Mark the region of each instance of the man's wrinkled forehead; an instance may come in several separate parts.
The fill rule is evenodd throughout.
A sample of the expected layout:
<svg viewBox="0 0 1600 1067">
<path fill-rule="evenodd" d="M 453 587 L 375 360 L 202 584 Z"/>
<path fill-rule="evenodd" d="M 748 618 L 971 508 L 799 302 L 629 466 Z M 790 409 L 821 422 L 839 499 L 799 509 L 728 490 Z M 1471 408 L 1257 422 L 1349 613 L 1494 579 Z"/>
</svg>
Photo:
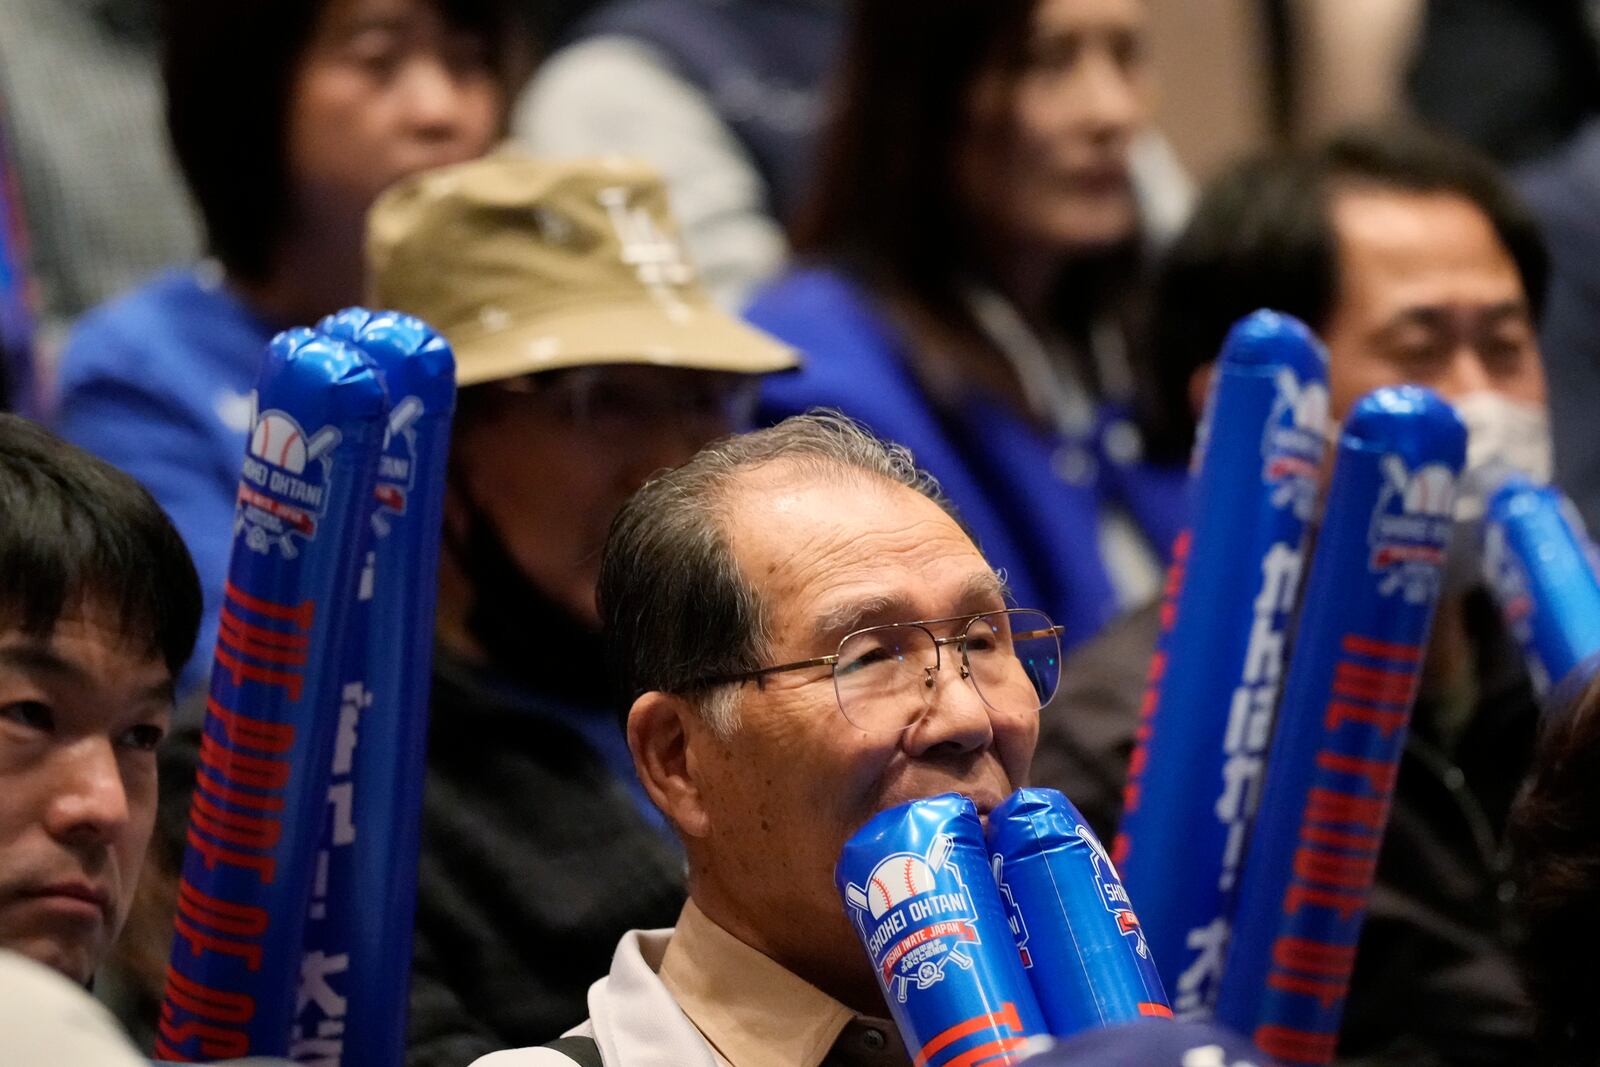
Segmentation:
<svg viewBox="0 0 1600 1067">
<path fill-rule="evenodd" d="M 805 465 L 772 464 L 745 473 L 730 500 L 726 527 L 734 556 L 745 576 L 765 598 L 775 597 L 810 616 L 848 611 L 846 601 L 865 605 L 858 614 L 873 614 L 870 602 L 896 601 L 912 612 L 932 589 L 883 587 L 888 576 L 920 573 L 931 560 L 945 561 L 944 574 L 959 572 L 959 591 L 941 590 L 948 599 L 962 600 L 1004 597 L 1003 585 L 966 533 L 937 503 L 911 488 L 859 469 L 832 470 Z"/>
</svg>

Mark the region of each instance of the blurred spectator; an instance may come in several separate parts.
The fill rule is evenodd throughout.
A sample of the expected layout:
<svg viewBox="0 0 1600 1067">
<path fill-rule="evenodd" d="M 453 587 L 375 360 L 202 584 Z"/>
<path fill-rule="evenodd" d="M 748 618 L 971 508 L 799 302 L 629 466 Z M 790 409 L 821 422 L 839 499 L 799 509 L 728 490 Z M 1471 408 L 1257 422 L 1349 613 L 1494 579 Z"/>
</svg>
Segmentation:
<svg viewBox="0 0 1600 1067">
<path fill-rule="evenodd" d="M 1549 456 L 1543 371 L 1534 330 L 1547 263 L 1536 225 L 1486 159 L 1415 130 L 1353 132 L 1304 157 L 1247 161 L 1204 192 L 1188 231 L 1174 244 L 1157 289 L 1157 355 L 1172 404 L 1203 396 L 1207 367 L 1234 320 L 1262 305 L 1291 313 L 1306 321 L 1329 345 L 1331 414 L 1341 418 L 1356 398 L 1376 386 L 1410 381 L 1432 387 L 1457 406 L 1469 426 L 1469 468 L 1497 460 L 1547 477 Z M 1510 803 L 1527 768 L 1538 711 L 1525 673 L 1483 591 L 1471 527 L 1462 527 L 1436 618 L 1341 1035 L 1340 1057 L 1364 1064 L 1498 1064 L 1531 1062 L 1529 1008 L 1510 956 L 1514 940 L 1504 835 Z"/>
<path fill-rule="evenodd" d="M 30 267 L 40 288 L 41 351 L 54 352 L 73 320 L 88 308 L 119 293 L 168 264 L 191 261 L 199 245 L 198 226 L 162 131 L 156 2 L 148 0 L 13 0 L 0 6 L 0 94 L 9 113 L 25 216 L 33 241 Z"/>
<path fill-rule="evenodd" d="M 748 425 L 755 402 L 755 374 L 794 367 L 791 350 L 717 311 L 698 285 L 677 238 L 660 179 L 638 164 L 556 164 L 500 156 L 413 178 L 385 194 L 374 209 L 370 231 L 376 301 L 426 318 L 453 341 L 462 391 L 455 423 L 442 559 L 411 1012 L 411 1067 L 458 1067 L 491 1050 L 551 1040 L 587 1015 L 585 992 L 606 971 L 616 941 L 629 929 L 670 925 L 683 901 L 683 858 L 632 770 L 612 674 L 603 661 L 594 592 L 604 536 L 620 504 L 655 470 L 682 463 L 712 439 Z"/>
<path fill-rule="evenodd" d="M 1350 123 L 1393 119 L 1403 114 L 1468 142 L 1504 164 L 1524 163 L 1561 147 L 1600 109 L 1600 14 L 1589 0 L 1370 0 L 1267 0 L 1264 8 L 1288 24 L 1288 76 L 1279 90 L 1288 97 L 1281 113 L 1289 120 L 1281 132 L 1293 142 L 1315 142 Z"/>
<path fill-rule="evenodd" d="M 1144 52 L 1146 12 L 1143 0 L 967 0 L 929 5 L 908 0 L 866 0 L 855 5 L 836 110 L 825 138 L 817 184 L 793 231 L 803 265 L 756 296 L 748 318 L 805 351 L 809 363 L 800 375 L 767 383 L 764 417 L 773 419 L 820 404 L 842 409 L 883 437 L 909 446 L 952 498 L 1021 603 L 1037 604 L 1065 627 L 1068 645 L 1083 641 L 1123 609 L 1153 597 L 1163 561 L 1182 519 L 1183 469 L 1146 464 L 1139 421 L 1151 412 L 1137 337 L 1143 244 L 1157 219 L 1169 225 L 1182 189 L 1151 189 L 1137 165 L 1153 87 Z"/>
<path fill-rule="evenodd" d="M 548 157 L 621 154 L 647 160 L 665 175 L 690 253 L 712 293 L 726 309 L 739 309 L 753 286 L 778 272 L 787 254 L 783 229 L 806 188 L 826 77 L 835 60 L 844 12 L 841 0 L 622 0 L 601 6 L 575 29 L 575 40 L 549 58 L 524 93 L 515 118 L 516 134 L 537 154 Z"/>
<path fill-rule="evenodd" d="M 1600 409 L 1600 120 L 1595 120 L 1559 154 L 1520 172 L 1518 186 L 1540 221 L 1550 253 L 1552 267 L 1540 337 L 1550 382 L 1550 402 L 1557 480 L 1579 508 L 1591 531 L 1600 531 L 1600 437 L 1594 433 L 1594 413 Z"/>
<path fill-rule="evenodd" d="M 1425 5 L 1425 14 L 1407 78 L 1408 99 L 1418 118 L 1469 142 L 1504 164 L 1523 162 L 1553 150 L 1569 140 L 1586 119 L 1600 111 L 1600 53 L 1596 6 L 1588 0 L 1433 0 Z"/>
<path fill-rule="evenodd" d="M 479 156 L 501 135 L 521 48 L 504 0 L 167 0 L 164 63 L 168 126 L 179 161 L 204 217 L 213 262 L 167 273 L 86 316 L 69 340 L 60 365 L 57 422 L 63 435 L 137 476 L 168 509 L 195 557 L 207 603 L 199 656 L 183 674 L 184 689 L 196 684 L 207 668 L 231 537 L 233 505 L 257 369 L 268 338 L 282 326 L 305 323 L 360 299 L 363 289 L 362 240 L 365 210 L 382 188 L 413 171 Z"/>
<path fill-rule="evenodd" d="M 1559 712 L 1546 724 L 1528 787 L 1514 809 L 1511 827 L 1523 892 L 1519 907 L 1527 928 L 1522 958 L 1539 1020 L 1541 1063 L 1553 1067 L 1590 1067 L 1600 1061 L 1600 1019 L 1593 1010 L 1600 987 L 1593 959 L 1600 942 L 1600 713 L 1600 686 L 1592 685 L 1573 707 Z"/>
</svg>

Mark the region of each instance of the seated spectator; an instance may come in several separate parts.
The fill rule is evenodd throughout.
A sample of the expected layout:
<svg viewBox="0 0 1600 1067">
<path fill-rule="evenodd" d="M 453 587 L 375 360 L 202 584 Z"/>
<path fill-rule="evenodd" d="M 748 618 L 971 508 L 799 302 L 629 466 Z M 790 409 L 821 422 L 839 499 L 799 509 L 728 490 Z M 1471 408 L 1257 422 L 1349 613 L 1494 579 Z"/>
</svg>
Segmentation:
<svg viewBox="0 0 1600 1067">
<path fill-rule="evenodd" d="M 619 153 L 648 161 L 664 174 L 688 249 L 713 295 L 730 311 L 742 307 L 752 287 L 778 272 L 787 256 L 783 228 L 805 191 L 826 84 L 842 32 L 843 5 L 831 0 L 616 0 L 600 6 L 574 28 L 572 41 L 549 58 L 521 96 L 514 120 L 514 133 L 533 153 L 552 158 Z"/>
<path fill-rule="evenodd" d="M 1540 740 L 1531 779 L 1513 811 L 1511 830 L 1522 892 L 1517 906 L 1527 928 L 1521 956 L 1537 1015 L 1540 1044 L 1538 1062 L 1553 1067 L 1590 1067 L 1600 1060 L 1600 1025 L 1593 1008 L 1599 990 L 1592 958 L 1600 939 L 1600 774 L 1600 686 L 1592 685 L 1582 697 L 1551 719 Z"/>
<path fill-rule="evenodd" d="M 1411 129 L 1379 129 L 1349 133 L 1300 158 L 1261 159 L 1242 164 L 1204 192 L 1189 228 L 1172 249 L 1157 287 L 1157 352 L 1169 396 L 1202 398 L 1209 364 L 1235 320 L 1262 305 L 1295 314 L 1322 337 L 1328 347 L 1331 414 L 1341 419 L 1358 397 L 1378 386 L 1411 382 L 1432 387 L 1455 405 L 1469 426 L 1468 468 L 1500 461 L 1540 478 L 1550 475 L 1545 381 L 1535 329 L 1547 266 L 1536 225 L 1489 163 L 1468 150 Z M 1524 669 L 1483 589 L 1474 528 L 1462 524 L 1447 571 L 1341 1033 L 1340 1057 L 1364 1064 L 1494 1064 L 1534 1062 L 1529 1043 L 1529 1007 L 1510 957 L 1513 940 L 1504 838 L 1508 809 L 1528 766 L 1538 711 Z M 1120 768 L 1125 745 L 1101 760 Z M 1047 735 L 1040 749 L 1071 741 Z M 1136 721 L 1130 716 L 1124 737 L 1130 746 Z"/>
<path fill-rule="evenodd" d="M 903 449 L 887 447 L 845 419 L 812 415 L 712 445 L 685 465 L 650 482 L 624 506 L 611 529 L 602 561 L 599 594 L 611 663 L 634 698 L 626 729 L 638 777 L 681 839 L 688 861 L 689 898 L 674 929 L 636 930 L 622 938 L 607 977 L 589 993 L 590 1020 L 574 1034 L 593 1041 L 607 1067 L 654 1063 L 779 1067 L 833 1063 L 907 1063 L 870 965 L 833 885 L 832 870 L 845 841 L 871 814 L 897 803 L 954 790 L 968 795 L 984 813 L 1027 780 L 1041 697 L 1027 679 L 985 693 L 948 653 L 936 673 L 934 640 L 1007 611 L 1003 585 L 931 480 Z M 926 619 L 924 657 L 932 688 L 913 670 L 906 700 L 864 700 L 883 690 L 851 688 L 830 664 L 869 628 Z M 480 1060 L 481 1067 L 571 1063 L 562 1051 L 546 1048 L 506 1052 Z"/>
<path fill-rule="evenodd" d="M 818 405 L 842 409 L 881 436 L 907 445 L 941 484 L 1022 601 L 1039 605 L 1065 626 L 1068 646 L 1089 638 L 1118 613 L 1155 597 L 1163 562 L 1183 518 L 1183 447 L 1168 467 L 1146 463 L 1139 421 L 1153 412 L 1135 338 L 1147 200 L 1134 176 L 1134 146 L 1147 127 L 1153 83 L 1144 50 L 1147 12 L 1143 0 L 925 3 L 912 0 L 864 0 L 854 6 L 843 75 L 812 196 L 793 229 L 803 266 L 757 295 L 747 317 L 808 354 L 806 370 L 765 389 L 765 417 L 774 419 Z"/>
<path fill-rule="evenodd" d="M 178 534 L 149 494 L 125 475 L 16 416 L 0 415 L 0 946 L 47 965 L 81 986 L 91 980 L 127 917 L 157 812 L 156 751 L 169 727 L 176 674 L 191 652 L 201 607 L 194 568 Z"/>
<path fill-rule="evenodd" d="M 358 300 L 363 292 L 362 236 L 366 209 L 378 192 L 404 174 L 481 155 L 502 131 L 518 49 L 505 0 L 237 0 L 166 0 L 165 76 L 168 126 L 183 172 L 200 206 L 214 262 L 168 273 L 89 314 L 69 339 L 60 364 L 56 423 L 62 435 L 134 474 L 169 511 L 196 560 L 207 605 L 198 646 L 207 651 L 184 671 L 179 690 L 191 689 L 209 666 L 231 536 L 234 496 L 250 413 L 249 398 L 266 342 L 281 327 L 309 322 Z"/>
</svg>

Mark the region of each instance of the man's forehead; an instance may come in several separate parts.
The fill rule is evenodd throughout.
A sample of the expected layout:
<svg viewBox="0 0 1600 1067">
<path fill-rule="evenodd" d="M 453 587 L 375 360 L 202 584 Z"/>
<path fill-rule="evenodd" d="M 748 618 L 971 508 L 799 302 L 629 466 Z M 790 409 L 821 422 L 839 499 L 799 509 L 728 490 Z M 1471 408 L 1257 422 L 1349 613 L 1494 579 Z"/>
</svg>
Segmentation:
<svg viewBox="0 0 1600 1067">
<path fill-rule="evenodd" d="M 1452 192 L 1424 192 L 1357 186 L 1335 193 L 1331 215 L 1338 240 L 1343 294 L 1427 302 L 1437 285 L 1470 285 L 1460 296 L 1488 300 L 1523 299 L 1522 284 L 1516 263 L 1482 208 L 1466 197 Z"/>
<path fill-rule="evenodd" d="M 790 470 L 753 470 L 740 487 L 729 517 L 729 536 L 734 555 L 746 577 L 765 595 L 785 598 L 793 608 L 852 597 L 897 595 L 889 587 L 935 577 L 950 590 L 925 590 L 934 595 L 966 589 L 968 583 L 999 585 L 972 541 L 939 505 L 914 490 L 867 473 L 831 478 L 824 471 Z"/>
<path fill-rule="evenodd" d="M 115 611 L 99 608 L 63 614 L 46 628 L 29 629 L 17 618 L 0 615 L 0 667 L 52 675 L 73 682 L 116 680 L 156 694 L 170 693 L 173 681 L 161 655 L 147 634 L 136 633 Z M 111 673 L 111 678 L 95 677 Z"/>
</svg>

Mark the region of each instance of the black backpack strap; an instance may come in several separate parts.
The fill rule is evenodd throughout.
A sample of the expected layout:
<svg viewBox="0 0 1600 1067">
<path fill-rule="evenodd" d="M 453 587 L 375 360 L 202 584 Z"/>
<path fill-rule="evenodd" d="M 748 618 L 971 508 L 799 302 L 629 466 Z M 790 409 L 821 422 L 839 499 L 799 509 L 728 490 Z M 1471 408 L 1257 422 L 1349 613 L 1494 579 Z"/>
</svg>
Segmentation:
<svg viewBox="0 0 1600 1067">
<path fill-rule="evenodd" d="M 557 1051 L 584 1067 L 603 1067 L 603 1063 L 598 1045 L 592 1037 L 582 1036 L 569 1036 L 550 1041 L 543 1046 Z"/>
</svg>

